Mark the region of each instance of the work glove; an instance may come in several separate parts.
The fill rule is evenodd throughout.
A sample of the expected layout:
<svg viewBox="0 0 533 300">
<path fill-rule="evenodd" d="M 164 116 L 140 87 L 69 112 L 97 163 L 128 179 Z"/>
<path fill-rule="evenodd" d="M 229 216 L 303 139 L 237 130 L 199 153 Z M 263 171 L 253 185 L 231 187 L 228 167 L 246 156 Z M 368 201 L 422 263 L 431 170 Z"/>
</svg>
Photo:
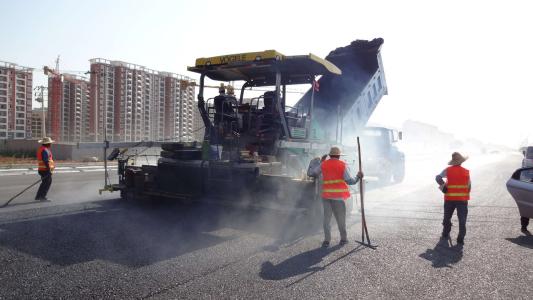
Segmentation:
<svg viewBox="0 0 533 300">
<path fill-rule="evenodd" d="M 440 190 L 445 194 L 447 191 L 447 185 L 445 184 L 441 184 L 439 187 Z"/>
<path fill-rule="evenodd" d="M 359 171 L 357 174 L 357 177 L 360 179 L 362 179 L 364 176 L 363 172 Z"/>
<path fill-rule="evenodd" d="M 326 154 L 321 157 L 321 162 L 325 161 L 327 159 L 328 155 L 329 154 Z"/>
</svg>

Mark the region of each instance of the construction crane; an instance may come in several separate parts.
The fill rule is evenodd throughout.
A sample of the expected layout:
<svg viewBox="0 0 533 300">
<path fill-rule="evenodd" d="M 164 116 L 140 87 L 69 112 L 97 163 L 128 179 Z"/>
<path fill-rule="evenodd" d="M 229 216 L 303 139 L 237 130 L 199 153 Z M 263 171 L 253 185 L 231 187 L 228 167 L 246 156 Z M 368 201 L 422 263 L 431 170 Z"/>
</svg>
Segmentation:
<svg viewBox="0 0 533 300">
<path fill-rule="evenodd" d="M 61 137 L 60 136 L 61 105 L 62 77 L 58 71 L 59 67 L 59 55 L 56 61 L 56 69 L 52 69 L 47 66 L 43 66 L 43 71 L 46 76 L 48 76 L 48 86 L 49 90 L 48 95 L 48 113 L 47 111 L 50 126 L 49 127 L 49 131 L 50 135 L 54 140 L 59 141 Z"/>
</svg>

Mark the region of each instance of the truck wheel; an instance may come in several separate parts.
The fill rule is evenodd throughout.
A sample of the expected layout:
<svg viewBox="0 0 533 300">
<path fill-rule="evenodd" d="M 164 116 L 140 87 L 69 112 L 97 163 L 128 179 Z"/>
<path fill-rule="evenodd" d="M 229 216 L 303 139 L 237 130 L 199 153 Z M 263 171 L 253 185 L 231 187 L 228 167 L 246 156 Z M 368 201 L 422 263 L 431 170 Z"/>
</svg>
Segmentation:
<svg viewBox="0 0 533 300">
<path fill-rule="evenodd" d="M 323 201 L 319 198 L 320 202 L 315 202 L 308 208 L 309 219 L 312 220 L 313 224 L 322 224 L 323 216 L 323 207 L 321 201 Z"/>
<path fill-rule="evenodd" d="M 394 169 L 393 176 L 393 181 L 396 183 L 400 183 L 404 180 L 405 172 L 405 168 L 402 166 L 398 166 Z"/>
<path fill-rule="evenodd" d="M 348 216 L 352 213 L 354 205 L 354 202 L 353 197 L 351 197 L 347 199 L 345 205 L 346 203 L 346 215 Z"/>
</svg>

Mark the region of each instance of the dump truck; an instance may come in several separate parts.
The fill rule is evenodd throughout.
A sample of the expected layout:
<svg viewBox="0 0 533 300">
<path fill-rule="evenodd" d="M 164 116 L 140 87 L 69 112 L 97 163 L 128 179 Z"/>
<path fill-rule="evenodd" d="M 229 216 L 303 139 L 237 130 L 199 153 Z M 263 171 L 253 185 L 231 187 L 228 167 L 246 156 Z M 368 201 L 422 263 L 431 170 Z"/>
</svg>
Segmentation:
<svg viewBox="0 0 533 300">
<path fill-rule="evenodd" d="M 178 199 L 200 199 L 299 210 L 313 214 L 319 211 L 319 201 L 315 201 L 317 194 L 317 182 L 312 178 L 308 178 L 305 171 L 312 158 L 326 153 L 332 145 L 344 144 L 362 130 L 382 96 L 387 93 L 385 79 L 379 51 L 383 42 L 382 38 L 369 41 L 356 41 L 349 45 L 335 50 L 324 59 L 312 54 L 287 56 L 275 50 L 200 58 L 188 70 L 199 74 L 198 95 L 198 108 L 205 128 L 203 141 L 162 143 L 161 157 L 155 165 L 134 166 L 129 164 L 130 156 L 116 148 L 111 158 L 118 158 L 119 183 L 111 186 L 109 190 L 120 190 L 122 199 L 133 199 L 159 197 Z M 303 84 L 310 86 L 309 91 L 292 107 L 287 102 L 287 87 Z M 218 95 L 210 98 L 205 97 L 206 78 L 222 83 Z M 231 84 L 241 83 L 240 93 L 235 96 L 235 90 Z"/>
<path fill-rule="evenodd" d="M 310 90 L 295 104 L 300 109 L 307 109 L 313 105 L 314 115 L 313 138 L 317 141 L 325 141 L 343 146 L 345 155 L 344 160 L 351 164 L 353 169 L 357 167 L 356 136 L 361 137 L 362 162 L 366 176 L 375 178 L 383 185 L 402 182 L 405 174 L 405 156 L 397 145 L 402 138 L 402 133 L 394 129 L 382 127 L 367 127 L 366 125 L 383 96 L 388 93 L 380 50 L 383 44 L 383 39 L 378 38 L 371 41 L 357 40 L 347 46 L 337 48 L 325 58 L 341 69 L 342 75 L 325 74 L 318 81 L 319 92 Z"/>
</svg>

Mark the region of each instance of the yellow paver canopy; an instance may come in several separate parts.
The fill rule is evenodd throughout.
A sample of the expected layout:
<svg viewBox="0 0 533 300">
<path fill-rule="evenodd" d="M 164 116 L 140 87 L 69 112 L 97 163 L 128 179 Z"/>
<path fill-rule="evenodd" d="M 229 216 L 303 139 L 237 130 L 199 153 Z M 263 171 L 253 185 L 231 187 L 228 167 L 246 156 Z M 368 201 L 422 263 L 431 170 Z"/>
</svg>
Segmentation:
<svg viewBox="0 0 533 300">
<path fill-rule="evenodd" d="M 283 84 L 297 84 L 309 82 L 315 75 L 334 74 L 341 75 L 341 70 L 332 63 L 313 54 L 290 56 L 286 56 L 274 50 L 266 50 L 268 51 L 236 54 L 197 59 L 194 67 L 188 67 L 188 71 L 204 74 L 210 79 L 220 81 L 246 81 L 251 83 L 256 86 L 273 85 L 275 82 L 275 75 L 278 70 L 281 74 Z"/>
</svg>

